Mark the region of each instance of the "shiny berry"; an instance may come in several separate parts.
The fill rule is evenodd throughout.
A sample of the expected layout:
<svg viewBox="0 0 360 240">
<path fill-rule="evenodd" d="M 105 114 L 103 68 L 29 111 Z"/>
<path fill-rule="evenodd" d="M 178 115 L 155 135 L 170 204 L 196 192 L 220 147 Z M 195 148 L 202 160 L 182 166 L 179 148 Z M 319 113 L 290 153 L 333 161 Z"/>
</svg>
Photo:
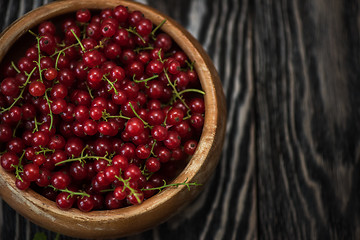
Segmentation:
<svg viewBox="0 0 360 240">
<path fill-rule="evenodd" d="M 69 185 L 71 180 L 69 175 L 61 171 L 58 171 L 53 174 L 50 181 L 51 181 L 52 186 L 53 186 L 58 189 L 64 189 Z"/>
<path fill-rule="evenodd" d="M 19 164 L 19 160 L 18 156 L 13 153 L 9 152 L 5 152 L 1 157 L 1 166 L 7 171 L 11 171 L 15 170 L 15 166 Z"/>
<path fill-rule="evenodd" d="M 134 117 L 130 119 L 129 119 L 126 125 L 125 130 L 129 135 L 133 137 L 134 136 L 139 135 L 143 130 L 144 132 L 144 124 L 139 118 L 135 117 Z"/>
<path fill-rule="evenodd" d="M 36 180 L 40 175 L 40 173 L 39 166 L 33 163 L 29 163 L 25 165 L 24 164 L 23 171 L 22 175 L 25 180 L 31 182 Z"/>
<path fill-rule="evenodd" d="M 2 95 L 3 94 L 6 96 L 11 96 L 15 97 L 19 92 L 19 87 L 15 78 L 9 77 L 7 78 L 6 78 L 2 81 L 0 87 Z"/>
<path fill-rule="evenodd" d="M 74 196 L 70 196 L 70 194 L 66 192 L 60 192 L 56 197 L 56 205 L 61 209 L 65 210 L 70 209 L 73 205 L 75 201 L 76 198 Z"/>
<path fill-rule="evenodd" d="M 151 157 L 146 160 L 145 165 L 148 171 L 151 172 L 156 172 L 160 170 L 161 164 L 159 160 L 159 159 L 152 157 Z"/>
<path fill-rule="evenodd" d="M 87 9 L 81 9 L 76 12 L 76 19 L 77 21 L 82 23 L 89 22 L 91 18 L 91 14 L 89 10 Z"/>
<path fill-rule="evenodd" d="M 88 212 L 92 210 L 94 207 L 95 203 L 94 199 L 90 196 L 82 196 L 77 199 L 77 205 L 78 209 L 79 209 L 84 212 Z"/>
</svg>

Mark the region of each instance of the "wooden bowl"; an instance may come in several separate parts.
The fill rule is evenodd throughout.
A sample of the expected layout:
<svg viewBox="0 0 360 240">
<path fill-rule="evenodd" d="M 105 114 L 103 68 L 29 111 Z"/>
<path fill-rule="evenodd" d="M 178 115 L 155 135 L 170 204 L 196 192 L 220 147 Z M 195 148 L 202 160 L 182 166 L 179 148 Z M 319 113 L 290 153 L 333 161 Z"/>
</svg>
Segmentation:
<svg viewBox="0 0 360 240">
<path fill-rule="evenodd" d="M 34 10 L 16 21 L 0 35 L 0 61 L 23 34 L 43 21 L 49 19 L 73 12 L 81 8 L 97 9 L 111 8 L 121 4 L 129 7 L 130 11 L 139 10 L 156 25 L 167 19 L 166 23 L 162 26 L 162 30 L 168 33 L 184 51 L 192 61 L 195 61 L 195 67 L 205 93 L 205 104 L 206 111 L 204 129 L 196 151 L 185 168 L 173 182 L 179 183 L 186 181 L 199 183 L 203 186 L 192 187 L 190 191 L 184 186 L 167 188 L 139 205 L 115 210 L 107 210 L 84 213 L 77 209 L 71 209 L 67 211 L 58 209 L 55 203 L 47 199 L 30 189 L 25 191 L 18 190 L 14 183 L 15 178 L 13 173 L 9 173 L 0 168 L 0 196 L 15 210 L 36 224 L 55 232 L 74 237 L 87 238 L 108 238 L 125 236 L 140 232 L 153 227 L 163 222 L 186 206 L 201 190 L 215 169 L 221 152 L 225 133 L 226 115 L 226 109 L 223 91 L 217 72 L 210 59 L 201 46 L 183 27 L 167 16 L 147 6 L 129 1 L 113 0 L 100 1 L 96 0 L 69 0 L 54 2 Z"/>
</svg>

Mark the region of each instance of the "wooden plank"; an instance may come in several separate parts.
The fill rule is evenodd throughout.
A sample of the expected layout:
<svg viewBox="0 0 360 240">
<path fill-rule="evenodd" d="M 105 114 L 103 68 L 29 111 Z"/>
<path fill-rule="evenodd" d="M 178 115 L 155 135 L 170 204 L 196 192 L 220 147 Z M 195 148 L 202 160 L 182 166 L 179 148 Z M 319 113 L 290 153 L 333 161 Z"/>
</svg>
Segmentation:
<svg viewBox="0 0 360 240">
<path fill-rule="evenodd" d="M 318 0 L 314 1 L 284 1 L 256 0 L 255 5 L 255 20 L 254 27 L 256 83 L 256 125 L 258 180 L 258 222 L 260 239 L 360 239 L 359 190 L 359 134 L 358 121 L 359 117 L 358 104 L 360 97 L 358 93 L 359 85 L 359 3 L 355 1 Z"/>
</svg>

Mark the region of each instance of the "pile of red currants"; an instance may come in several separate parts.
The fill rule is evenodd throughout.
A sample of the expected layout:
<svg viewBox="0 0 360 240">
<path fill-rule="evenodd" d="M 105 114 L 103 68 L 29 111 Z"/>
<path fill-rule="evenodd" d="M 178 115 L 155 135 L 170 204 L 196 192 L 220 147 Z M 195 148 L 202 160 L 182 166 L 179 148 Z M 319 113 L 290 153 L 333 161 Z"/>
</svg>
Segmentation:
<svg viewBox="0 0 360 240">
<path fill-rule="evenodd" d="M 115 209 L 141 203 L 163 189 L 180 185 L 192 186 L 198 184 L 189 182 L 168 184 L 186 164 L 190 156 L 194 154 L 203 128 L 205 107 L 201 86 L 193 64 L 184 52 L 161 28 L 165 21 L 156 26 L 139 11 L 132 11 L 121 5 L 114 8 L 95 12 L 83 8 L 59 23 L 45 21 L 29 32 L 34 41 L 21 58 L 5 64 L 0 85 L 0 137 L 1 165 L 6 171 L 13 172 L 16 177 L 15 185 L 22 190 L 31 188 L 56 203 L 61 210 L 76 207 L 82 211 Z"/>
</svg>

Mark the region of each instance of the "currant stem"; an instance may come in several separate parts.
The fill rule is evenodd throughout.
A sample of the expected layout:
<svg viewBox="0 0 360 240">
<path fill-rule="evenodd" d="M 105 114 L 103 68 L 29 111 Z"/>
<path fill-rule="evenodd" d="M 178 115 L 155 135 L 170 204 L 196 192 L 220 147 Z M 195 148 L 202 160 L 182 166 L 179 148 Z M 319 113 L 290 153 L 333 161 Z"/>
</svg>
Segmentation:
<svg viewBox="0 0 360 240">
<path fill-rule="evenodd" d="M 177 90 L 176 87 L 171 81 L 167 73 L 167 71 L 164 67 L 163 71 L 165 75 L 165 77 L 167 78 L 169 85 L 172 87 L 173 91 L 174 95 L 175 93 L 175 99 L 176 97 L 180 99 L 180 100 L 184 105 L 187 109 L 191 109 L 189 107 L 184 100 Z M 164 62 L 164 60 L 162 60 L 161 55 L 161 48 L 159 52 L 158 53 L 159 59 L 163 64 Z"/>
<path fill-rule="evenodd" d="M 112 89 L 113 89 L 115 94 L 118 95 L 118 92 L 115 87 L 113 82 L 111 82 L 104 74 L 103 76 L 103 80 L 104 80 L 109 83 L 109 86 L 110 84 L 111 88 L 107 90 L 110 91 Z"/>
<path fill-rule="evenodd" d="M 105 111 L 103 111 L 102 115 L 102 119 L 106 121 L 107 121 L 108 118 L 122 118 L 127 120 L 131 119 L 130 118 L 123 115 L 122 114 L 120 110 L 120 115 L 116 116 L 113 116 L 108 113 Z"/>
<path fill-rule="evenodd" d="M 73 44 L 61 49 L 61 50 L 56 51 L 49 57 L 54 57 L 54 56 L 63 52 L 72 47 L 79 45 L 79 43 L 75 43 Z"/>
<path fill-rule="evenodd" d="M 195 62 L 196 61 L 190 62 L 187 60 L 185 60 L 185 61 L 187 65 L 190 69 L 191 70 L 193 70 Z"/>
<path fill-rule="evenodd" d="M 167 120 L 168 114 L 166 114 L 165 117 L 163 124 L 163 126 L 166 126 L 166 122 Z M 168 111 L 168 112 L 174 107 L 171 106 Z"/>
<path fill-rule="evenodd" d="M 137 195 L 137 193 L 135 189 L 130 186 L 129 182 L 131 178 L 124 180 L 126 179 L 124 179 L 120 176 L 116 176 L 116 177 L 119 181 L 123 182 L 124 186 L 123 185 L 125 191 L 125 187 L 126 188 L 130 190 L 130 194 L 128 195 L 133 194 L 139 203 L 141 202 L 140 198 Z"/>
<path fill-rule="evenodd" d="M 101 193 L 112 192 L 116 189 L 114 188 L 108 188 L 110 189 L 106 189 L 100 190 Z"/>
<path fill-rule="evenodd" d="M 62 43 L 58 43 L 55 45 L 61 48 L 66 46 L 67 45 L 63 42 Z"/>
<path fill-rule="evenodd" d="M 105 38 L 101 40 L 100 40 L 98 45 L 95 46 L 94 49 L 103 48 L 104 48 L 104 42 L 108 40 L 109 39 L 111 38 Z"/>
<path fill-rule="evenodd" d="M 54 189 L 55 191 L 59 191 L 68 193 L 71 194 L 67 197 L 76 196 L 83 196 L 90 197 L 90 195 L 84 192 L 75 192 L 68 189 L 67 188 L 63 189 L 58 189 L 53 186 L 54 185 L 49 184 L 48 187 L 50 187 Z"/>
<path fill-rule="evenodd" d="M 13 68 L 14 68 L 17 73 L 20 73 L 21 72 L 17 67 L 14 62 L 15 61 L 11 61 L 11 64 Z"/>
<path fill-rule="evenodd" d="M 150 125 L 145 121 L 141 118 L 135 110 L 134 107 L 133 107 L 131 102 L 129 102 L 130 107 L 136 116 L 138 118 L 142 121 L 145 126 L 145 127 L 149 127 L 151 129 L 153 126 Z"/>
<path fill-rule="evenodd" d="M 146 178 L 147 181 L 153 173 L 152 173 L 148 171 L 147 170 L 146 166 L 144 163 L 140 168 L 142 175 L 144 175 Z"/>
<path fill-rule="evenodd" d="M 60 51 L 59 54 L 57 56 L 55 63 L 55 68 L 58 72 L 60 70 L 57 65 L 58 65 L 58 61 L 60 57 L 61 53 Z"/>
<path fill-rule="evenodd" d="M 44 96 L 48 104 L 49 108 L 50 123 L 49 130 L 51 130 L 53 125 L 53 116 L 51 108 L 51 103 L 52 101 L 48 98 L 47 93 L 50 89 L 51 91 L 51 88 L 47 88 L 49 89 L 46 89 Z"/>
<path fill-rule="evenodd" d="M 18 128 L 21 123 L 21 120 L 19 121 L 18 122 L 14 129 L 13 134 L 13 138 L 17 137 L 16 136 L 16 132 Z"/>
<path fill-rule="evenodd" d="M 50 56 L 50 57 L 54 57 L 57 53 L 57 55 L 55 63 L 55 69 L 58 70 L 60 69 L 57 67 L 58 63 L 58 61 L 60 57 L 61 54 L 64 54 L 64 50 L 65 51 L 70 48 L 75 46 L 79 45 L 79 43 L 75 43 L 75 44 L 70 45 L 60 50 L 55 52 L 55 53 Z"/>
<path fill-rule="evenodd" d="M 152 38 L 154 39 L 156 31 L 162 27 L 165 23 L 167 21 L 165 18 L 161 23 L 154 28 L 151 33 Z"/>
<path fill-rule="evenodd" d="M 34 132 L 38 131 L 38 126 L 43 124 L 43 122 L 41 123 L 37 122 L 36 116 L 35 115 L 34 120 L 35 126 L 32 132 L 32 133 L 36 133 Z"/>
<path fill-rule="evenodd" d="M 197 89 L 185 89 L 181 91 L 180 90 L 179 95 L 181 95 L 188 92 L 194 92 L 199 93 L 203 95 L 205 95 L 205 92 L 201 90 Z"/>
<path fill-rule="evenodd" d="M 14 102 L 7 108 L 1 108 L 0 114 L 1 113 L 5 112 L 7 111 L 13 107 L 17 102 L 20 98 L 21 99 L 23 94 L 25 90 L 25 86 L 30 82 L 30 79 L 32 75 L 36 69 L 36 67 L 35 66 L 31 72 L 29 73 L 31 74 L 27 74 L 28 77 L 25 83 L 21 86 L 19 87 L 22 88 L 20 93 L 18 97 L 14 99 Z"/>
<path fill-rule="evenodd" d="M 150 153 L 155 157 L 157 157 L 153 151 L 155 146 L 157 142 L 155 138 L 154 141 L 152 145 Z"/>
<path fill-rule="evenodd" d="M 125 29 L 129 32 L 134 34 L 140 38 L 143 43 L 147 43 L 146 42 L 143 38 L 136 30 L 136 28 L 130 28 L 132 27 Z"/>
<path fill-rule="evenodd" d="M 93 98 L 94 100 L 94 97 L 92 93 L 92 91 L 88 85 L 87 83 L 86 86 L 89 94 L 92 100 Z"/>
<path fill-rule="evenodd" d="M 191 113 L 190 115 L 191 111 L 189 109 L 187 112 L 187 116 L 184 117 L 183 120 L 187 120 L 187 119 L 191 118 Z"/>
<path fill-rule="evenodd" d="M 85 150 L 89 148 L 89 147 L 87 144 L 82 150 L 80 156 L 83 157 L 84 155 Z"/>
<path fill-rule="evenodd" d="M 151 80 L 158 78 L 158 75 L 154 75 L 148 78 L 140 80 L 136 80 L 135 77 L 135 73 L 133 76 L 133 81 L 136 83 L 140 83 L 145 82 L 146 83 Z"/>
<path fill-rule="evenodd" d="M 21 177 L 20 174 L 21 173 L 23 172 L 23 169 L 22 160 L 25 154 L 25 149 L 24 149 L 22 154 L 20 158 L 19 159 L 19 163 L 16 165 L 14 165 L 15 169 L 15 174 L 17 179 L 21 180 L 22 183 L 23 181 Z"/>
<path fill-rule="evenodd" d="M 56 151 L 54 149 L 44 148 L 41 147 L 40 149 L 42 150 L 36 152 L 36 155 L 40 154 L 44 154 L 45 156 L 45 154 L 51 152 L 49 153 L 53 153 Z"/>
<path fill-rule="evenodd" d="M 75 33 L 73 29 L 70 30 L 76 39 L 80 46 L 83 52 L 87 51 L 86 50 L 85 48 L 78 37 Z"/>
<path fill-rule="evenodd" d="M 36 35 L 37 46 L 38 52 L 38 61 L 33 61 L 37 64 L 39 72 L 40 81 L 43 82 L 42 75 L 41 71 L 42 73 L 42 71 L 40 63 L 41 59 L 40 43 L 40 39 L 42 38 Z"/>
<path fill-rule="evenodd" d="M 190 109 L 188 105 L 187 105 L 185 101 L 182 97 L 177 90 L 175 86 L 171 81 L 167 73 L 166 69 L 164 69 L 164 73 L 168 81 L 169 85 L 173 88 L 173 92 L 178 99 L 182 102 L 187 109 Z"/>
<path fill-rule="evenodd" d="M 159 187 L 149 188 L 146 189 L 144 188 L 140 190 L 144 191 L 153 190 L 157 190 L 162 191 L 162 189 L 170 187 L 177 187 L 183 185 L 187 187 L 190 192 L 190 186 L 199 186 L 203 184 L 199 184 L 195 182 L 193 183 L 191 183 L 187 182 L 188 179 L 185 180 L 185 181 L 181 183 L 177 183 L 167 184 L 165 180 L 163 180 L 164 183 L 165 184 Z"/>
<path fill-rule="evenodd" d="M 33 30 L 28 30 L 29 33 L 35 37 L 37 37 L 39 36 L 32 31 Z"/>
<path fill-rule="evenodd" d="M 135 53 L 140 53 L 138 52 L 148 50 L 152 50 L 155 48 L 152 46 L 148 46 L 146 47 L 139 47 L 135 49 L 134 50 Z"/>
<path fill-rule="evenodd" d="M 57 166 L 61 164 L 70 162 L 79 161 L 82 163 L 86 161 L 83 160 L 88 159 L 96 159 L 94 160 L 102 159 L 108 161 L 110 164 L 112 161 L 112 160 L 105 157 L 99 156 L 90 156 L 87 154 L 84 156 L 79 157 L 75 158 L 71 158 L 57 163 L 54 165 Z"/>
<path fill-rule="evenodd" d="M 161 55 L 162 49 L 161 47 L 157 53 L 158 57 L 158 58 L 161 63 L 164 63 L 165 61 L 164 59 L 163 61 Z"/>
</svg>

